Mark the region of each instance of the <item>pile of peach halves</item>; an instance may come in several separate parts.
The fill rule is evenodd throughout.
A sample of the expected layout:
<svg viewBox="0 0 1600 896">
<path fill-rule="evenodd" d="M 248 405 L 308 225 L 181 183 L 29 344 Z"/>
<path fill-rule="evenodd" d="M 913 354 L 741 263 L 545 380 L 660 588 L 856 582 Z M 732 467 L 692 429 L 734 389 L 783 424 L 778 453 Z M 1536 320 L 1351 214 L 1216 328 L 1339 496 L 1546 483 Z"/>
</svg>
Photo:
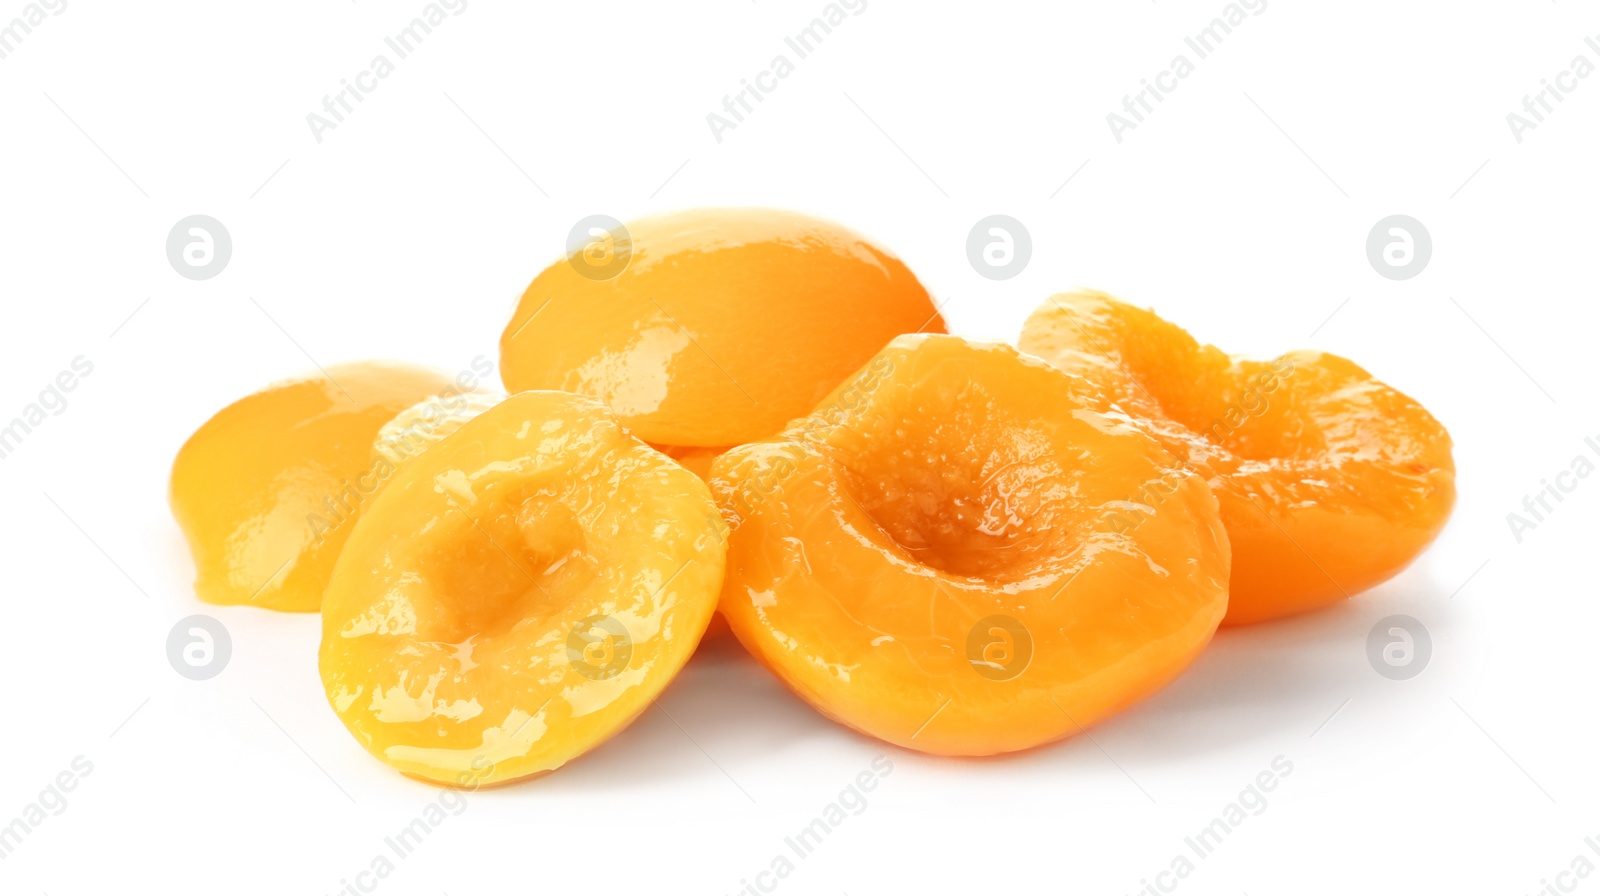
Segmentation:
<svg viewBox="0 0 1600 896">
<path fill-rule="evenodd" d="M 270 386 L 219 411 L 181 447 L 171 473 L 170 506 L 191 547 L 202 601 L 322 613 L 320 674 L 331 708 L 370 754 L 411 776 L 460 787 L 499 783 L 552 770 L 605 741 L 651 705 L 705 639 L 729 629 L 747 651 L 822 714 L 869 736 L 931 754 L 980 755 L 1025 749 L 1082 731 L 1179 676 L 1221 626 L 1254 623 L 1320 608 L 1394 576 L 1437 536 L 1455 501 L 1450 436 L 1422 406 L 1338 355 L 1299 350 L 1262 362 L 1227 355 L 1144 309 L 1091 290 L 1050 296 L 1027 320 L 1016 347 L 953 336 L 919 280 L 896 257 L 837 224 L 779 210 L 695 210 L 596 228 L 529 285 L 499 341 L 502 394 L 485 385 L 495 366 L 484 357 L 456 378 L 404 363 L 354 362 Z"/>
</svg>

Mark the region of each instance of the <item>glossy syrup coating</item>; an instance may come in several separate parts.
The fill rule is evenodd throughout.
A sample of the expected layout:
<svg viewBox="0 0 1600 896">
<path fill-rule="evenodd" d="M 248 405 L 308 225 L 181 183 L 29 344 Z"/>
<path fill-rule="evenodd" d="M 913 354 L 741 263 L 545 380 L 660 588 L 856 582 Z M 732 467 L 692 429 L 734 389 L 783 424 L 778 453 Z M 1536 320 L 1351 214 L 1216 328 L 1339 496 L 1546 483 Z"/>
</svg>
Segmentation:
<svg viewBox="0 0 1600 896">
<path fill-rule="evenodd" d="M 480 413 L 403 465 L 361 517 L 339 560 L 324 596 L 320 670 L 330 704 L 360 744 L 377 758 L 410 775 L 450 785 L 472 787 L 508 781 L 556 768 L 608 739 L 649 706 L 692 654 L 714 611 L 723 575 L 726 528 L 703 481 L 628 434 L 600 402 L 584 396 L 535 391 L 515 395 Z"/>
<path fill-rule="evenodd" d="M 734 448 L 714 462 L 712 488 L 732 527 L 721 610 L 744 646 L 820 712 L 854 729 L 910 749 L 946 755 L 981 755 L 1020 750 L 1073 734 L 1157 690 L 1180 673 L 1209 641 L 1226 608 L 1228 543 L 1208 488 L 1138 427 L 1080 395 L 1073 378 L 1009 347 L 944 336 L 899 337 L 816 408 L 771 439 Z"/>
<path fill-rule="evenodd" d="M 652 445 L 704 480 L 709 478 L 712 465 L 716 458 L 728 449 L 724 447 L 719 448 L 699 447 L 685 447 L 666 445 Z"/>
<path fill-rule="evenodd" d="M 945 331 L 945 326 L 923 286 L 901 261 L 840 225 L 791 212 L 762 209 L 702 209 L 639 219 L 626 225 L 631 244 L 627 268 L 610 279 L 597 279 L 581 251 L 544 269 L 524 293 L 501 339 L 501 371 L 507 390 L 558 389 L 601 397 L 638 437 L 658 445 L 722 447 L 768 436 L 803 414 L 899 333 Z"/>
<path fill-rule="evenodd" d="M 1090 290 L 1051 297 L 1026 321 L 1018 346 L 1091 383 L 1102 399 L 1129 414 L 1212 485 L 1234 550 L 1228 624 L 1245 624 L 1300 613 L 1341 600 L 1396 575 L 1432 541 L 1447 521 L 1455 499 L 1452 442 L 1446 430 L 1424 407 L 1340 356 L 1314 351 L 1294 351 L 1265 362 L 1232 357 L 1146 310 Z"/>
<path fill-rule="evenodd" d="M 417 402 L 453 393 L 450 377 L 426 368 L 390 362 L 367 362 L 335 366 L 315 375 L 278 383 L 227 406 L 198 429 L 178 452 L 171 473 L 168 503 L 191 549 L 196 570 L 195 591 L 202 601 L 215 604 L 247 604 L 285 611 L 316 612 L 329 573 L 364 504 L 377 492 L 389 470 L 370 455 L 374 437 L 392 418 Z"/>
<path fill-rule="evenodd" d="M 373 451 L 375 462 L 379 457 L 396 467 L 426 450 L 460 428 L 468 421 L 505 400 L 505 394 L 482 392 L 471 392 L 446 398 L 431 397 L 401 412 L 381 427 L 374 440 Z"/>
</svg>

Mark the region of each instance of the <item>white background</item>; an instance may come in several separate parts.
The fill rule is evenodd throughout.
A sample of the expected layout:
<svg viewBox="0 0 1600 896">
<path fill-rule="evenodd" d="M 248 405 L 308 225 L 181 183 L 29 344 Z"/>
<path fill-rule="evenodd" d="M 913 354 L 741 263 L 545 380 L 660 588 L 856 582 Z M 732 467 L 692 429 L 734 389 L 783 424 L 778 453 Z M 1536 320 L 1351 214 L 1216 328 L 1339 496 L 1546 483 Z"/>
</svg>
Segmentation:
<svg viewBox="0 0 1600 896">
<path fill-rule="evenodd" d="M 95 365 L 69 402 L 0 463 L 4 571 L 0 825 L 9 821 L 80 754 L 94 770 L 0 865 L 5 893 L 335 893 L 437 796 L 360 751 L 325 703 L 315 668 L 318 619 L 197 603 L 187 551 L 165 505 L 168 467 L 182 439 L 228 401 L 316 363 L 394 356 L 459 371 L 493 348 L 513 301 L 580 218 L 729 203 L 797 208 L 843 221 L 901 255 L 941 302 L 953 332 L 1008 340 L 1046 294 L 1088 284 L 1148 305 L 1228 350 L 1266 356 L 1302 346 L 1345 354 L 1426 404 L 1454 434 L 1461 499 L 1440 541 L 1397 579 L 1313 618 L 1226 632 L 1180 681 L 1150 701 L 1071 741 L 998 761 L 919 757 L 829 724 L 727 645 L 692 664 L 652 712 L 600 749 L 546 779 L 474 795 L 375 891 L 461 894 L 597 890 L 735 894 L 880 753 L 894 772 L 776 891 L 787 894 L 999 892 L 1136 893 L 1278 755 L 1294 770 L 1176 893 L 1536 893 L 1600 835 L 1595 745 L 1597 476 L 1518 542 L 1505 518 L 1600 435 L 1594 373 L 1600 76 L 1589 77 L 1519 144 L 1505 118 L 1600 36 L 1600 11 L 1587 2 L 1282 2 L 1251 17 L 1118 144 L 1105 117 L 1172 61 L 1223 2 L 929 4 L 868 0 L 719 144 L 705 119 L 824 8 L 820 0 L 524 5 L 475 0 L 440 27 L 319 144 L 305 120 L 423 7 L 423 2 L 119 3 L 73 0 L 0 60 L 1 419 L 8 421 L 79 354 Z M 219 678 L 193 683 L 168 666 L 164 639 L 177 619 L 211 612 L 233 632 L 233 660 Z M 163 249 L 173 223 L 197 212 L 221 219 L 235 243 L 230 266 L 205 283 L 179 278 Z M 1398 212 L 1424 221 L 1435 249 L 1421 277 L 1396 283 L 1376 275 L 1363 248 L 1374 222 Z M 1421 619 L 1434 640 L 1430 666 L 1409 682 L 1381 678 L 1365 656 L 1368 630 L 1393 612 Z M 1033 260 L 1015 280 L 983 280 L 965 257 L 967 230 L 999 212 L 1032 231 Z M 1600 894 L 1600 876 L 1564 882 Z M 0 0 L 0 23 L 25 4 Z"/>
</svg>

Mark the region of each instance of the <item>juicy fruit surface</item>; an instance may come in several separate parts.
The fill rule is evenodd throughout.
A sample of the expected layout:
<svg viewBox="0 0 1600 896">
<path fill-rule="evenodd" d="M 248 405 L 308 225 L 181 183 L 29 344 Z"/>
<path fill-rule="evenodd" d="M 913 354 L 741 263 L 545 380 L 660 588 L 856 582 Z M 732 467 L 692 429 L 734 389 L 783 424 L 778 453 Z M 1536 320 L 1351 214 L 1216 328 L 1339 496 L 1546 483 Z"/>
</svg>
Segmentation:
<svg viewBox="0 0 1600 896">
<path fill-rule="evenodd" d="M 721 611 L 744 646 L 822 713 L 863 732 L 911 749 L 951 755 L 979 755 L 1022 749 L 1075 733 L 1147 695 L 1175 677 L 1209 641 L 1226 608 L 1229 547 L 1212 497 L 1202 479 L 1180 468 L 1155 439 L 1087 400 L 1071 377 L 1010 348 L 942 336 L 907 336 L 895 340 L 816 409 L 772 439 L 735 448 L 715 461 L 711 486 L 732 526 Z"/>
<path fill-rule="evenodd" d="M 318 609 L 324 584 L 363 504 L 380 485 L 385 471 L 370 457 L 374 438 L 382 426 L 408 407 L 453 388 L 448 376 L 412 365 L 374 362 L 334 366 L 321 375 L 276 384 L 230 405 L 206 422 L 179 450 L 171 475 L 168 501 L 189 544 L 197 572 L 195 587 L 199 598 L 212 604 L 249 604 L 278 610 L 312 612 Z"/>
<path fill-rule="evenodd" d="M 1093 384 L 1098 397 L 1144 422 L 1151 433 L 1211 483 L 1234 549 L 1228 624 L 1244 624 L 1306 611 L 1340 600 L 1394 576 L 1431 542 L 1446 522 L 1455 500 L 1454 469 L 1449 434 L 1423 407 L 1342 357 L 1314 351 L 1290 352 L 1268 362 L 1230 357 L 1153 314 L 1100 293 L 1087 291 L 1051 297 L 1027 320 L 1018 346 Z"/>
<path fill-rule="evenodd" d="M 897 335 L 910 332 L 944 332 L 944 325 L 925 289 L 901 261 L 836 224 L 789 212 L 758 209 L 709 209 L 646 218 L 628 224 L 632 257 L 624 272 L 607 281 L 584 277 L 582 255 L 553 263 L 529 285 L 501 338 L 501 371 L 507 390 L 558 389 L 600 397 L 641 439 L 662 445 L 720 447 L 769 436 L 811 407 Z"/>
<path fill-rule="evenodd" d="M 714 611 L 722 580 L 725 527 L 704 482 L 625 432 L 601 403 L 583 396 L 529 391 L 511 397 L 474 417 L 401 467 L 357 523 L 325 591 L 320 669 L 330 704 L 357 739 L 372 755 L 408 774 L 460 787 L 491 784 L 551 770 L 604 741 L 645 709 L 692 654 Z"/>
</svg>

